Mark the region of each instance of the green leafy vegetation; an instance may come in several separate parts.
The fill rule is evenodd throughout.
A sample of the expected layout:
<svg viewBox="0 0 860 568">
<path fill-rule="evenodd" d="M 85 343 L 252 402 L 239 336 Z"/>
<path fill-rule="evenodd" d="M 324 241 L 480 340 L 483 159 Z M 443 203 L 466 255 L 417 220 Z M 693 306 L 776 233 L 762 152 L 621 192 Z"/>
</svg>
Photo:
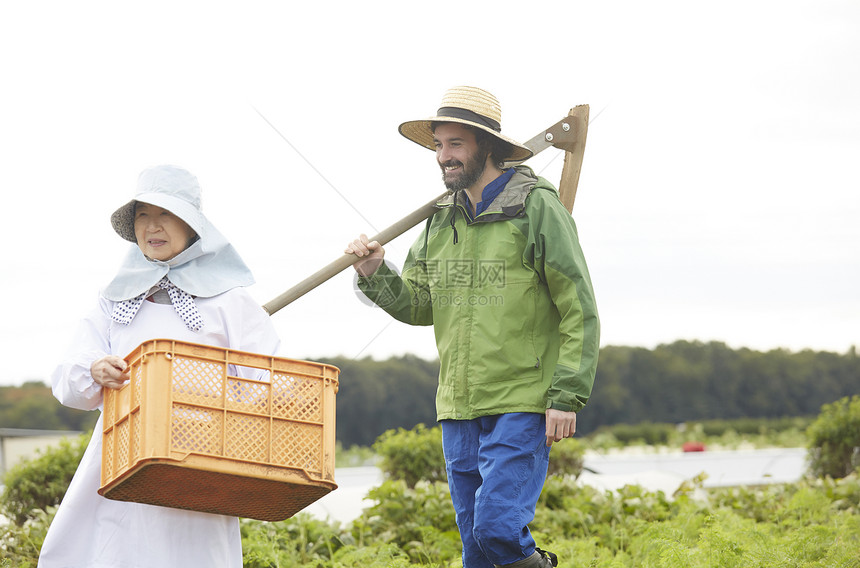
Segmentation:
<svg viewBox="0 0 860 568">
<path fill-rule="evenodd" d="M 811 471 L 818 476 L 842 477 L 851 473 L 860 465 L 860 396 L 845 398 L 824 406 L 820 415 L 808 429 L 809 443 L 811 451 Z"/>
<path fill-rule="evenodd" d="M 31 459 L 23 461 L 8 471 L 2 480 L 3 489 L 0 493 L 0 558 L 17 568 L 35 568 L 40 550 L 50 524 L 83 455 L 91 434 L 86 434 L 74 438 L 61 440 L 57 446 L 49 448 Z M 9 521 L 4 523 L 3 516 Z M 6 566 L 0 562 L 0 567 Z"/>
<path fill-rule="evenodd" d="M 373 449 L 381 458 L 380 467 L 388 477 L 402 480 L 412 489 L 418 481 L 425 480 L 432 482 L 442 481 L 447 483 L 447 477 L 442 446 L 441 426 L 429 429 L 423 424 L 419 424 L 410 430 L 401 428 L 383 433 L 374 444 Z"/>
<path fill-rule="evenodd" d="M 860 479 L 856 470 L 842 477 L 810 477 L 797 483 L 704 490 L 702 477 L 688 481 L 673 496 L 628 485 L 617 491 L 601 491 L 577 484 L 585 441 L 568 439 L 554 446 L 549 474 L 531 527 L 541 546 L 558 554 L 566 565 L 625 568 L 696 568 L 727 567 L 860 568 Z M 422 477 L 420 468 L 441 456 L 439 428 L 393 429 L 380 438 L 374 448 L 386 454 L 378 459 L 387 479 L 368 494 L 375 504 L 346 526 L 314 519 L 303 512 L 282 522 L 270 523 L 244 519 L 241 523 L 245 568 L 301 567 L 308 568 L 459 567 L 460 544 L 448 490 L 436 464 Z M 73 473 L 88 435 L 17 466 L 6 478 L 7 487 L 17 488 L 3 493 L 0 509 L 13 520 L 0 528 L 0 552 L 13 566 L 35 567 L 38 552 L 62 492 L 57 490 Z M 853 399 L 825 406 L 816 423 L 852 414 Z M 633 440 L 645 439 L 654 428 L 647 423 Z M 790 421 L 773 424 L 774 431 L 798 427 Z M 690 429 L 698 436 L 707 430 L 699 423 Z M 760 432 L 770 430 L 765 423 L 749 429 Z M 723 438 L 728 428 L 712 430 Z M 364 460 L 366 448 L 355 454 Z"/>
<path fill-rule="evenodd" d="M 548 478 L 532 528 L 538 541 L 570 565 L 625 568 L 654 567 L 677 568 L 747 567 L 846 568 L 860 566 L 860 482 L 856 474 L 839 480 L 807 480 L 796 484 L 711 490 L 705 500 L 694 499 L 692 491 L 669 496 L 630 485 L 616 492 L 603 492 L 579 486 L 570 477 L 552 476 Z M 316 567 L 459 566 L 459 540 L 445 483 L 423 481 L 410 488 L 403 480 L 386 481 L 369 495 L 378 502 L 347 527 L 325 525 L 302 515 L 280 523 L 243 522 L 246 566 L 263 567 L 286 566 Z"/>
<path fill-rule="evenodd" d="M 611 347 L 602 350 L 594 397 L 580 416 L 578 437 L 553 446 L 549 473 L 532 527 L 541 546 L 558 554 L 564 565 L 621 568 L 787 567 L 792 568 L 860 568 L 860 481 L 857 468 L 860 443 L 860 364 L 853 349 L 844 355 L 810 352 L 730 350 L 723 344 L 678 342 L 651 350 Z M 460 544 L 446 483 L 439 428 L 424 426 L 434 423 L 433 402 L 438 365 L 409 357 L 384 362 L 333 360 L 342 370 L 338 407 L 338 466 L 379 464 L 386 480 L 368 494 L 375 504 L 347 526 L 321 521 L 302 513 L 278 523 L 241 520 L 245 566 L 254 568 L 295 567 L 310 568 L 459 567 Z M 617 491 L 601 491 L 577 484 L 585 450 L 609 451 L 634 445 L 678 449 L 686 442 L 699 442 L 711 449 L 751 447 L 808 447 L 812 458 L 811 476 L 797 483 L 705 490 L 702 478 L 689 480 L 672 496 L 630 485 Z M 6 474 L 0 508 L 0 566 L 34 567 L 48 527 L 90 437 L 86 434 L 20 464 Z M 21 387 L 0 387 L 0 427 L 90 430 L 98 414 L 63 409 L 44 384 L 30 383 Z M 26 413 L 41 417 L 33 424 Z"/>
<path fill-rule="evenodd" d="M 33 516 L 35 511 L 45 511 L 50 507 L 60 503 L 83 455 L 91 435 L 90 433 L 73 438 L 64 438 L 56 445 L 38 454 L 35 458 L 23 461 L 8 471 L 3 480 L 3 489 L 0 495 L 0 514 L 19 524 L 23 523 Z"/>
</svg>

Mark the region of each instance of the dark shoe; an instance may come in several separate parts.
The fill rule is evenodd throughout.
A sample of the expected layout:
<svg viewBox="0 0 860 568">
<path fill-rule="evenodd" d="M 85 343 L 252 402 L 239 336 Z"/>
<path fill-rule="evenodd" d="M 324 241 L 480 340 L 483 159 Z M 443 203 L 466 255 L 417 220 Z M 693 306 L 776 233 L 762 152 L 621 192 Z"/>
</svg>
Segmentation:
<svg viewBox="0 0 860 568">
<path fill-rule="evenodd" d="M 546 568 L 554 567 L 553 568 L 558 566 L 558 562 L 557 555 L 553 553 L 536 548 L 536 553 L 540 555 L 542 563 L 538 565 Z"/>
<path fill-rule="evenodd" d="M 538 548 L 536 548 L 535 552 L 529 557 L 507 565 L 501 566 L 495 565 L 499 568 L 552 568 L 557 567 L 558 563 L 556 555 Z"/>
</svg>

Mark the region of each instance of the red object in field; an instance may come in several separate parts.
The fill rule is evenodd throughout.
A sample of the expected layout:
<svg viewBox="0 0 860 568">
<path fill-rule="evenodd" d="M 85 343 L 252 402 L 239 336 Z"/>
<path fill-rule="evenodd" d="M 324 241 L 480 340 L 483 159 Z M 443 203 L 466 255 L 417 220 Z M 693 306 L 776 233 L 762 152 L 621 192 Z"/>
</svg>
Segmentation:
<svg viewBox="0 0 860 568">
<path fill-rule="evenodd" d="M 682 446 L 683 452 L 705 452 L 705 445 L 700 442 L 685 442 Z"/>
</svg>

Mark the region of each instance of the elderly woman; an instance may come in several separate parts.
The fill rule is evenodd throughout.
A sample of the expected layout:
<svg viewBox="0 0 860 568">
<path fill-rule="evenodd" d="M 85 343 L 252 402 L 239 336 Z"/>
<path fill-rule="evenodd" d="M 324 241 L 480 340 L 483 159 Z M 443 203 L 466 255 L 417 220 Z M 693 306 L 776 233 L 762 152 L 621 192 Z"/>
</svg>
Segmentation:
<svg viewBox="0 0 860 568">
<path fill-rule="evenodd" d="M 235 250 L 201 212 L 201 191 L 195 176 L 175 166 L 157 166 L 141 173 L 135 198 L 118 209 L 110 218 L 114 229 L 122 238 L 135 243 L 113 281 L 101 293 L 98 305 L 83 321 L 66 359 L 52 375 L 53 394 L 63 405 L 86 410 L 101 408 L 104 388 L 119 389 L 128 378 L 124 357 L 145 340 L 167 338 L 274 355 L 280 343 L 267 314 L 243 288 L 254 282 L 249 270 Z M 100 482 L 101 419 L 46 537 L 39 561 L 39 568 L 140 568 L 242 567 L 241 537 L 237 518 L 141 504 L 109 500 L 97 494 Z"/>
</svg>

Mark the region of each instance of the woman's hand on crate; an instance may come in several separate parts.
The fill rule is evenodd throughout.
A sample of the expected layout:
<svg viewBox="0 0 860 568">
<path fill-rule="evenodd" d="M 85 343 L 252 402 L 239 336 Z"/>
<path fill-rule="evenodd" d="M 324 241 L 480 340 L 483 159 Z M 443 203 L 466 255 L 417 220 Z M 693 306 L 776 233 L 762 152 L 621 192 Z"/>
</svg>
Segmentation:
<svg viewBox="0 0 860 568">
<path fill-rule="evenodd" d="M 348 244 L 344 252 L 346 254 L 353 254 L 360 258 L 353 265 L 358 274 L 364 277 L 373 275 L 382 263 L 385 253 L 384 248 L 380 245 L 378 241 L 370 241 L 365 234 L 361 234 L 359 238 Z"/>
<path fill-rule="evenodd" d="M 117 389 L 121 388 L 129 378 L 128 370 L 128 366 L 124 359 L 115 355 L 109 355 L 99 359 L 92 363 L 91 368 L 91 374 L 93 378 L 97 383 L 106 388 Z"/>
</svg>

